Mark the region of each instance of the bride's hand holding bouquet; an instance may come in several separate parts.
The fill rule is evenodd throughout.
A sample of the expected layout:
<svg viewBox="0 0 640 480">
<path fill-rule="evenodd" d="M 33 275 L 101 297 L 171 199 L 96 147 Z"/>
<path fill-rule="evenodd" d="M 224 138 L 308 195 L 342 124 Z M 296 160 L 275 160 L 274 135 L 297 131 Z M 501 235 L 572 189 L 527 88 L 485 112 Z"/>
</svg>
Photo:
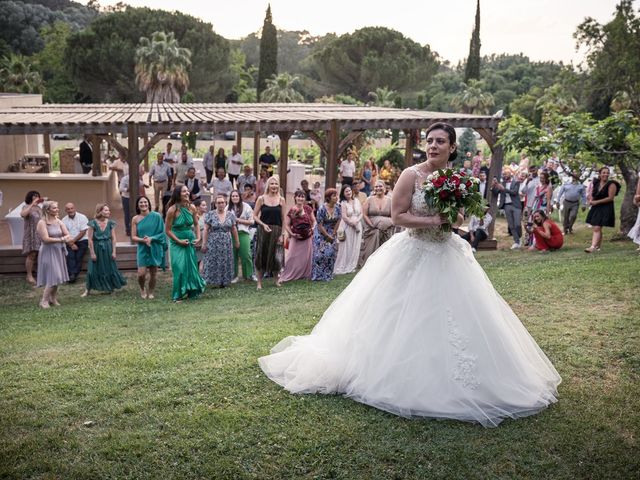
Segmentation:
<svg viewBox="0 0 640 480">
<path fill-rule="evenodd" d="M 459 214 L 464 212 L 470 215 L 483 216 L 484 202 L 479 192 L 479 180 L 467 173 L 465 169 L 439 169 L 428 175 L 422 187 L 426 203 L 432 208 L 438 211 L 443 218 L 442 229 L 449 232 L 452 225 L 459 225 Z"/>
</svg>

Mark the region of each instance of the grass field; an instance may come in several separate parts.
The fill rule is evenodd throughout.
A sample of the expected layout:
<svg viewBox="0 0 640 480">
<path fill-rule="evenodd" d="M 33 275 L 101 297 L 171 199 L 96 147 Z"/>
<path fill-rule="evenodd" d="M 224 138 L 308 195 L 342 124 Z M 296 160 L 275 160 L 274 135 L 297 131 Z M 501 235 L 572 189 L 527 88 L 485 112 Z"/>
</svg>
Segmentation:
<svg viewBox="0 0 640 480">
<path fill-rule="evenodd" d="M 262 292 L 256 292 L 254 284 L 242 284 L 223 290 L 208 290 L 201 299 L 177 304 L 170 303 L 170 277 L 164 274 L 154 302 L 139 299 L 132 275 L 125 291 L 81 299 L 82 285 L 61 287 L 61 307 L 45 311 L 37 308 L 39 291 L 30 289 L 22 279 L 0 279 L 0 478 L 86 479 L 109 478 L 304 478 L 387 479 L 455 478 L 608 479 L 638 478 L 640 470 L 638 438 L 640 431 L 640 257 L 630 242 L 606 242 L 602 252 L 590 256 L 582 252 L 590 232 L 583 226 L 562 251 L 545 255 L 505 250 L 479 253 L 478 258 L 499 292 L 506 298 L 563 377 L 558 404 L 535 416 L 504 423 L 494 430 L 456 421 L 405 420 L 337 396 L 292 396 L 265 378 L 255 360 L 286 335 L 308 333 L 324 310 L 352 278 L 347 276 L 328 283 L 295 282 L 277 290 L 269 281 Z"/>
</svg>

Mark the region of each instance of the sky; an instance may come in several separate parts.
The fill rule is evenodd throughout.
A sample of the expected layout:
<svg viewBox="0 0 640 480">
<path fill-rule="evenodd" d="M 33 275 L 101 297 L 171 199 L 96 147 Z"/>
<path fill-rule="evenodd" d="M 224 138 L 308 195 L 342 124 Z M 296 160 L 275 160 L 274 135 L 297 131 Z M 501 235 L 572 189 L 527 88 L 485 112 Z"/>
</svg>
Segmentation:
<svg viewBox="0 0 640 480">
<path fill-rule="evenodd" d="M 306 30 L 315 36 L 332 32 L 339 34 L 349 33 L 366 26 L 383 26 L 397 30 L 422 45 L 427 44 L 443 58 L 454 64 L 468 55 L 469 43 L 475 17 L 476 0 L 401 0 L 397 1 L 363 0 L 317 0 L 313 1 L 271 0 L 273 21 L 277 28 L 284 30 Z M 618 0 L 481 0 L 481 55 L 505 53 L 515 54 L 522 53 L 535 61 L 553 60 L 578 65 L 583 59 L 583 52 L 576 50 L 573 35 L 578 25 L 587 17 L 592 17 L 603 24 L 612 18 Z M 229 39 L 239 39 L 261 28 L 268 0 L 212 0 L 208 2 L 193 0 L 130 0 L 123 2 L 133 6 L 142 6 L 172 11 L 178 6 L 181 12 L 200 18 L 212 24 L 215 32 Z M 115 4 L 119 0 L 99 0 L 102 6 Z M 638 8 L 639 0 L 635 0 L 634 7 Z"/>
</svg>

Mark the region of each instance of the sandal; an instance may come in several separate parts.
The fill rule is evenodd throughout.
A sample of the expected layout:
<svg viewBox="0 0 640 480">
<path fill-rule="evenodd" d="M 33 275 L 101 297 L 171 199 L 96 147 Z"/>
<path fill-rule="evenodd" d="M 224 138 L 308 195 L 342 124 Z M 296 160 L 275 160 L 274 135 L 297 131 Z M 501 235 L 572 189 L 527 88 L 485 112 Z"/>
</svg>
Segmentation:
<svg viewBox="0 0 640 480">
<path fill-rule="evenodd" d="M 599 247 L 591 246 L 583 250 L 587 253 L 593 253 L 599 251 L 600 249 Z"/>
</svg>

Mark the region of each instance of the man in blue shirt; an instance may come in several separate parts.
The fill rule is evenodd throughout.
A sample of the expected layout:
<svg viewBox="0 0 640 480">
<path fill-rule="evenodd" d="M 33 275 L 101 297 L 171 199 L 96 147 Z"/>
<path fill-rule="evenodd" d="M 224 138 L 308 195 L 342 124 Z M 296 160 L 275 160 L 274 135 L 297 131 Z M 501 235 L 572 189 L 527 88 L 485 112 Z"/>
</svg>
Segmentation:
<svg viewBox="0 0 640 480">
<path fill-rule="evenodd" d="M 579 181 L 580 175 L 580 171 L 574 171 L 571 176 L 571 180 L 561 186 L 558 195 L 558 203 L 562 202 L 563 208 L 563 228 L 565 234 L 573 233 L 573 226 L 577 217 L 579 204 L 581 201 L 583 212 L 586 208 L 586 190 L 583 184 Z"/>
</svg>

